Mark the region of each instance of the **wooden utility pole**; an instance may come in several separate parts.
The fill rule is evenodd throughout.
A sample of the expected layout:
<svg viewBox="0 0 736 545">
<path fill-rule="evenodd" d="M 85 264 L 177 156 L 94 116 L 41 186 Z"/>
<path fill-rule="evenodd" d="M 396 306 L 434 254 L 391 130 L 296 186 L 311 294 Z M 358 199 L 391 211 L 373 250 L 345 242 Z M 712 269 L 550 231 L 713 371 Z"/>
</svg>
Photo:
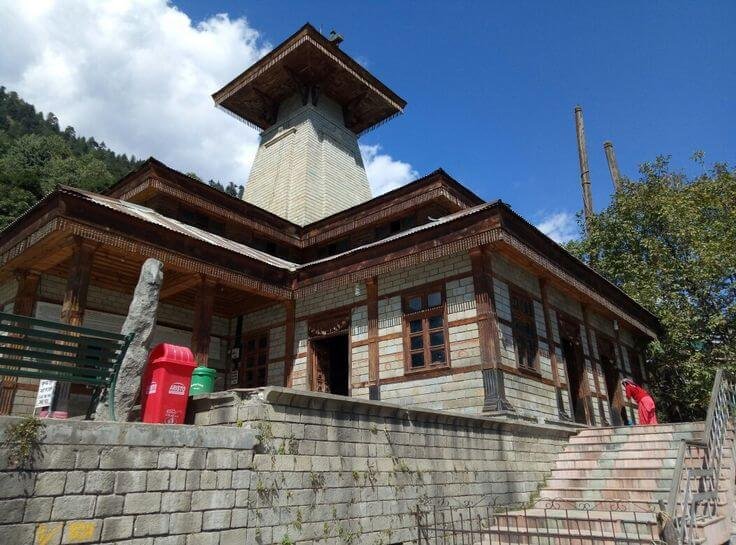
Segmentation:
<svg viewBox="0 0 736 545">
<path fill-rule="evenodd" d="M 586 228 L 593 216 L 593 208 L 589 168 L 582 110 L 581 106 L 576 106 L 574 111 L 578 149 L 581 176 L 581 180 L 583 200 L 583 212 Z"/>
<path fill-rule="evenodd" d="M 621 187 L 621 179 L 615 153 L 612 142 L 606 141 L 603 145 L 611 178 L 616 192 L 620 191 Z"/>
</svg>

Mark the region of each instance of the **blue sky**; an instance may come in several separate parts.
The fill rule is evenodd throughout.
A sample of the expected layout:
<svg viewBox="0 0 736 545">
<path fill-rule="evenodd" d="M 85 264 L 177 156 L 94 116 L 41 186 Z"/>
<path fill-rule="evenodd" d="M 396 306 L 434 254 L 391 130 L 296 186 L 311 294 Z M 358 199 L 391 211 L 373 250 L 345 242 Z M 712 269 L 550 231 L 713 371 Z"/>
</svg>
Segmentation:
<svg viewBox="0 0 736 545">
<path fill-rule="evenodd" d="M 697 167 L 689 159 L 694 150 L 704 150 L 707 161 L 736 162 L 734 142 L 736 79 L 736 41 L 733 37 L 736 2 L 349 2 L 310 2 L 237 1 L 161 3 L 145 18 L 135 4 L 125 24 L 149 26 L 140 36 L 150 36 L 150 18 L 166 21 L 177 8 L 190 19 L 193 50 L 175 54 L 198 58 L 199 66 L 214 66 L 212 76 L 197 81 L 208 101 L 210 93 L 262 54 L 309 21 L 326 33 L 334 27 L 346 37 L 342 47 L 409 102 L 405 115 L 366 135 L 361 141 L 393 167 L 404 177 L 442 167 L 485 199 L 501 198 L 534 223 L 556 217 L 569 228 L 570 218 L 580 207 L 580 191 L 572 108 L 579 103 L 584 109 L 596 209 L 606 205 L 612 188 L 602 149 L 603 140 L 613 140 L 623 174 L 636 177 L 638 164 L 661 154 L 672 154 L 674 166 L 696 173 Z M 132 151 L 145 156 L 147 148 L 184 171 L 194 151 L 178 157 L 167 143 L 175 132 L 187 131 L 188 120 L 172 113 L 172 132 L 166 136 L 151 129 L 149 139 L 118 119 L 102 124 L 103 115 L 92 116 L 68 96 L 46 96 L 29 66 L 4 66 L 0 60 L 0 79 L 14 82 L 44 109 L 53 109 L 64 122 L 64 114 L 84 131 L 107 140 L 118 151 Z M 152 96 L 146 116 L 166 115 L 177 93 L 160 81 L 165 75 L 145 81 L 147 92 L 165 94 L 169 101 L 156 111 L 156 94 Z M 229 119 L 218 131 L 221 148 L 227 139 L 237 142 L 248 129 Z M 210 158 L 219 140 L 193 136 L 189 146 L 199 145 Z M 78 94 L 93 93 L 104 101 L 104 84 L 92 81 Z M 109 94 L 121 110 L 139 108 L 141 102 L 119 103 L 114 87 Z M 191 133 L 212 131 L 192 120 Z M 210 177 L 206 162 L 190 167 Z M 249 46 L 240 54 L 233 32 Z M 130 69 L 117 77 L 147 78 Z M 108 61 L 113 64 L 132 52 L 120 51 Z M 220 67 L 220 54 L 232 57 L 227 66 Z M 205 59 L 196 47 L 212 49 Z M 14 48 L 27 48 L 21 35 Z M 76 38 L 49 36 L 51 42 Z M 214 16 L 227 13 L 227 25 Z M 201 45 L 206 34 L 216 42 Z M 88 16 L 103 25 L 91 8 Z M 221 177 L 238 170 L 213 172 Z M 132 48 L 146 39 L 131 39 Z"/>
</svg>

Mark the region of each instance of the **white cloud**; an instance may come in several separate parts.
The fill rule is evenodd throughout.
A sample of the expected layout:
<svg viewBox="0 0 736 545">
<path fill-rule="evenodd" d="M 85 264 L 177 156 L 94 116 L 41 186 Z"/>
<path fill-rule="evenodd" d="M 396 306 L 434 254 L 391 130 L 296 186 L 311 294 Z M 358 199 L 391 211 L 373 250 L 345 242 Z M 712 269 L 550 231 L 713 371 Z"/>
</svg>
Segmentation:
<svg viewBox="0 0 736 545">
<path fill-rule="evenodd" d="M 374 196 L 380 195 L 416 179 L 418 174 L 409 163 L 394 159 L 389 155 L 381 152 L 381 144 L 369 145 L 365 145 L 361 144 L 360 147 L 369 182 L 371 186 Z"/>
<path fill-rule="evenodd" d="M 557 242 L 561 244 L 577 238 L 578 234 L 578 230 L 576 218 L 574 214 L 567 212 L 556 212 L 545 216 L 536 226 L 542 232 Z"/>
<path fill-rule="evenodd" d="M 215 107 L 210 95 L 266 53 L 271 47 L 245 18 L 230 19 L 227 14 L 220 14 L 197 23 L 165 0 L 55 0 L 0 0 L 3 25 L 0 40 L 0 83 L 44 112 L 54 111 L 62 126 L 73 125 L 78 134 L 104 141 L 111 150 L 144 158 L 152 155 L 183 172 L 193 171 L 206 181 L 211 178 L 245 184 L 258 144 L 258 133 Z M 361 146 L 368 177 L 376 196 L 417 178 L 417 174 L 408 163 L 393 159 L 378 144 Z"/>
<path fill-rule="evenodd" d="M 244 183 L 258 145 L 258 133 L 215 108 L 210 95 L 264 54 L 270 47 L 244 18 L 231 19 L 226 15 L 218 15 L 195 24 L 182 12 L 164 0 L 66 1 L 24 1 L 0 0 L 3 24 L 0 34 L 0 83 L 45 112 L 54 111 L 62 126 L 73 125 L 80 135 L 93 136 L 113 150 L 143 158 L 153 155 L 181 171 L 195 171 L 204 179 L 213 178 Z"/>
</svg>

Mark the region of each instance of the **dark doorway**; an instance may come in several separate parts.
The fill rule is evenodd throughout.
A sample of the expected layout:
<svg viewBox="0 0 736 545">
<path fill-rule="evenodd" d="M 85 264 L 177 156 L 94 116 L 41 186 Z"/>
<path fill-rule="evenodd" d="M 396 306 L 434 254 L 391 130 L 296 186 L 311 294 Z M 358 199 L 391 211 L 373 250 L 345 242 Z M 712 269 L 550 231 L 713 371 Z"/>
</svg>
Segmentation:
<svg viewBox="0 0 736 545">
<path fill-rule="evenodd" d="M 337 335 L 330 337 L 314 339 L 310 340 L 312 363 L 312 389 L 316 391 L 349 396 L 349 344 L 347 335 Z"/>
<path fill-rule="evenodd" d="M 560 327 L 561 347 L 566 366 L 572 411 L 575 422 L 586 424 L 590 423 L 588 419 L 589 408 L 586 408 L 586 402 L 584 376 L 584 359 L 579 334 L 579 328 L 574 324 L 559 320 Z"/>
<path fill-rule="evenodd" d="M 620 375 L 617 367 L 615 355 L 615 347 L 611 341 L 598 337 L 598 350 L 605 379 L 610 408 L 611 419 L 614 426 L 628 425 L 629 423 L 626 412 L 622 389 L 621 388 Z"/>
</svg>

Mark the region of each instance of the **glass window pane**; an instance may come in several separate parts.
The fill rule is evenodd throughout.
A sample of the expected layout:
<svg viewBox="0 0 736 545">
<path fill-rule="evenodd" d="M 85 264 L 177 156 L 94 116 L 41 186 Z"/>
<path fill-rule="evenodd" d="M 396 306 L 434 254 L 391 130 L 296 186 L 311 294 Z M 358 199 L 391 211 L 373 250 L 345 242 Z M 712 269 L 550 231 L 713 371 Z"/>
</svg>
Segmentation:
<svg viewBox="0 0 736 545">
<path fill-rule="evenodd" d="M 423 353 L 416 353 L 411 355 L 411 367 L 414 368 L 420 367 L 424 366 L 424 357 Z"/>
<path fill-rule="evenodd" d="M 441 316 L 433 316 L 429 317 L 428 321 L 429 327 L 430 329 L 434 329 L 439 328 L 443 326 L 443 316 L 439 315 Z"/>
<path fill-rule="evenodd" d="M 428 302 L 428 307 L 435 307 L 441 305 L 442 301 L 442 296 L 441 292 L 431 292 L 433 293 L 429 293 L 427 298 Z"/>
<path fill-rule="evenodd" d="M 422 321 L 420 320 L 413 320 L 411 321 L 410 322 L 410 332 L 412 333 L 416 333 L 421 331 L 422 329 Z"/>
<path fill-rule="evenodd" d="M 246 363 L 247 367 L 253 367 L 255 363 L 255 359 L 254 356 L 250 355 L 249 355 L 246 360 Z"/>
<path fill-rule="evenodd" d="M 267 345 L 267 338 L 268 337 L 264 336 L 259 339 L 259 347 L 262 348 L 266 347 Z"/>
<path fill-rule="evenodd" d="M 446 362 L 445 357 L 445 351 L 443 350 L 433 350 L 431 353 L 431 360 L 433 364 L 442 363 Z"/>
<path fill-rule="evenodd" d="M 434 347 L 435 346 L 443 346 L 444 344 L 444 332 L 440 331 L 441 332 L 434 332 L 430 334 L 430 346 Z"/>
<path fill-rule="evenodd" d="M 251 350 L 255 349 L 255 339 L 251 339 L 247 341 L 247 350 Z"/>
<path fill-rule="evenodd" d="M 413 336 L 415 337 L 411 337 L 410 342 L 411 349 L 414 350 L 422 349 L 423 347 L 423 340 L 421 336 Z"/>
<path fill-rule="evenodd" d="M 411 312 L 416 312 L 421 310 L 422 308 L 422 301 L 421 297 L 413 297 L 409 299 L 408 304 L 408 310 Z"/>
<path fill-rule="evenodd" d="M 263 352 L 259 354 L 258 359 L 258 364 L 261 365 L 265 365 L 267 361 L 267 354 L 264 352 Z"/>
</svg>

